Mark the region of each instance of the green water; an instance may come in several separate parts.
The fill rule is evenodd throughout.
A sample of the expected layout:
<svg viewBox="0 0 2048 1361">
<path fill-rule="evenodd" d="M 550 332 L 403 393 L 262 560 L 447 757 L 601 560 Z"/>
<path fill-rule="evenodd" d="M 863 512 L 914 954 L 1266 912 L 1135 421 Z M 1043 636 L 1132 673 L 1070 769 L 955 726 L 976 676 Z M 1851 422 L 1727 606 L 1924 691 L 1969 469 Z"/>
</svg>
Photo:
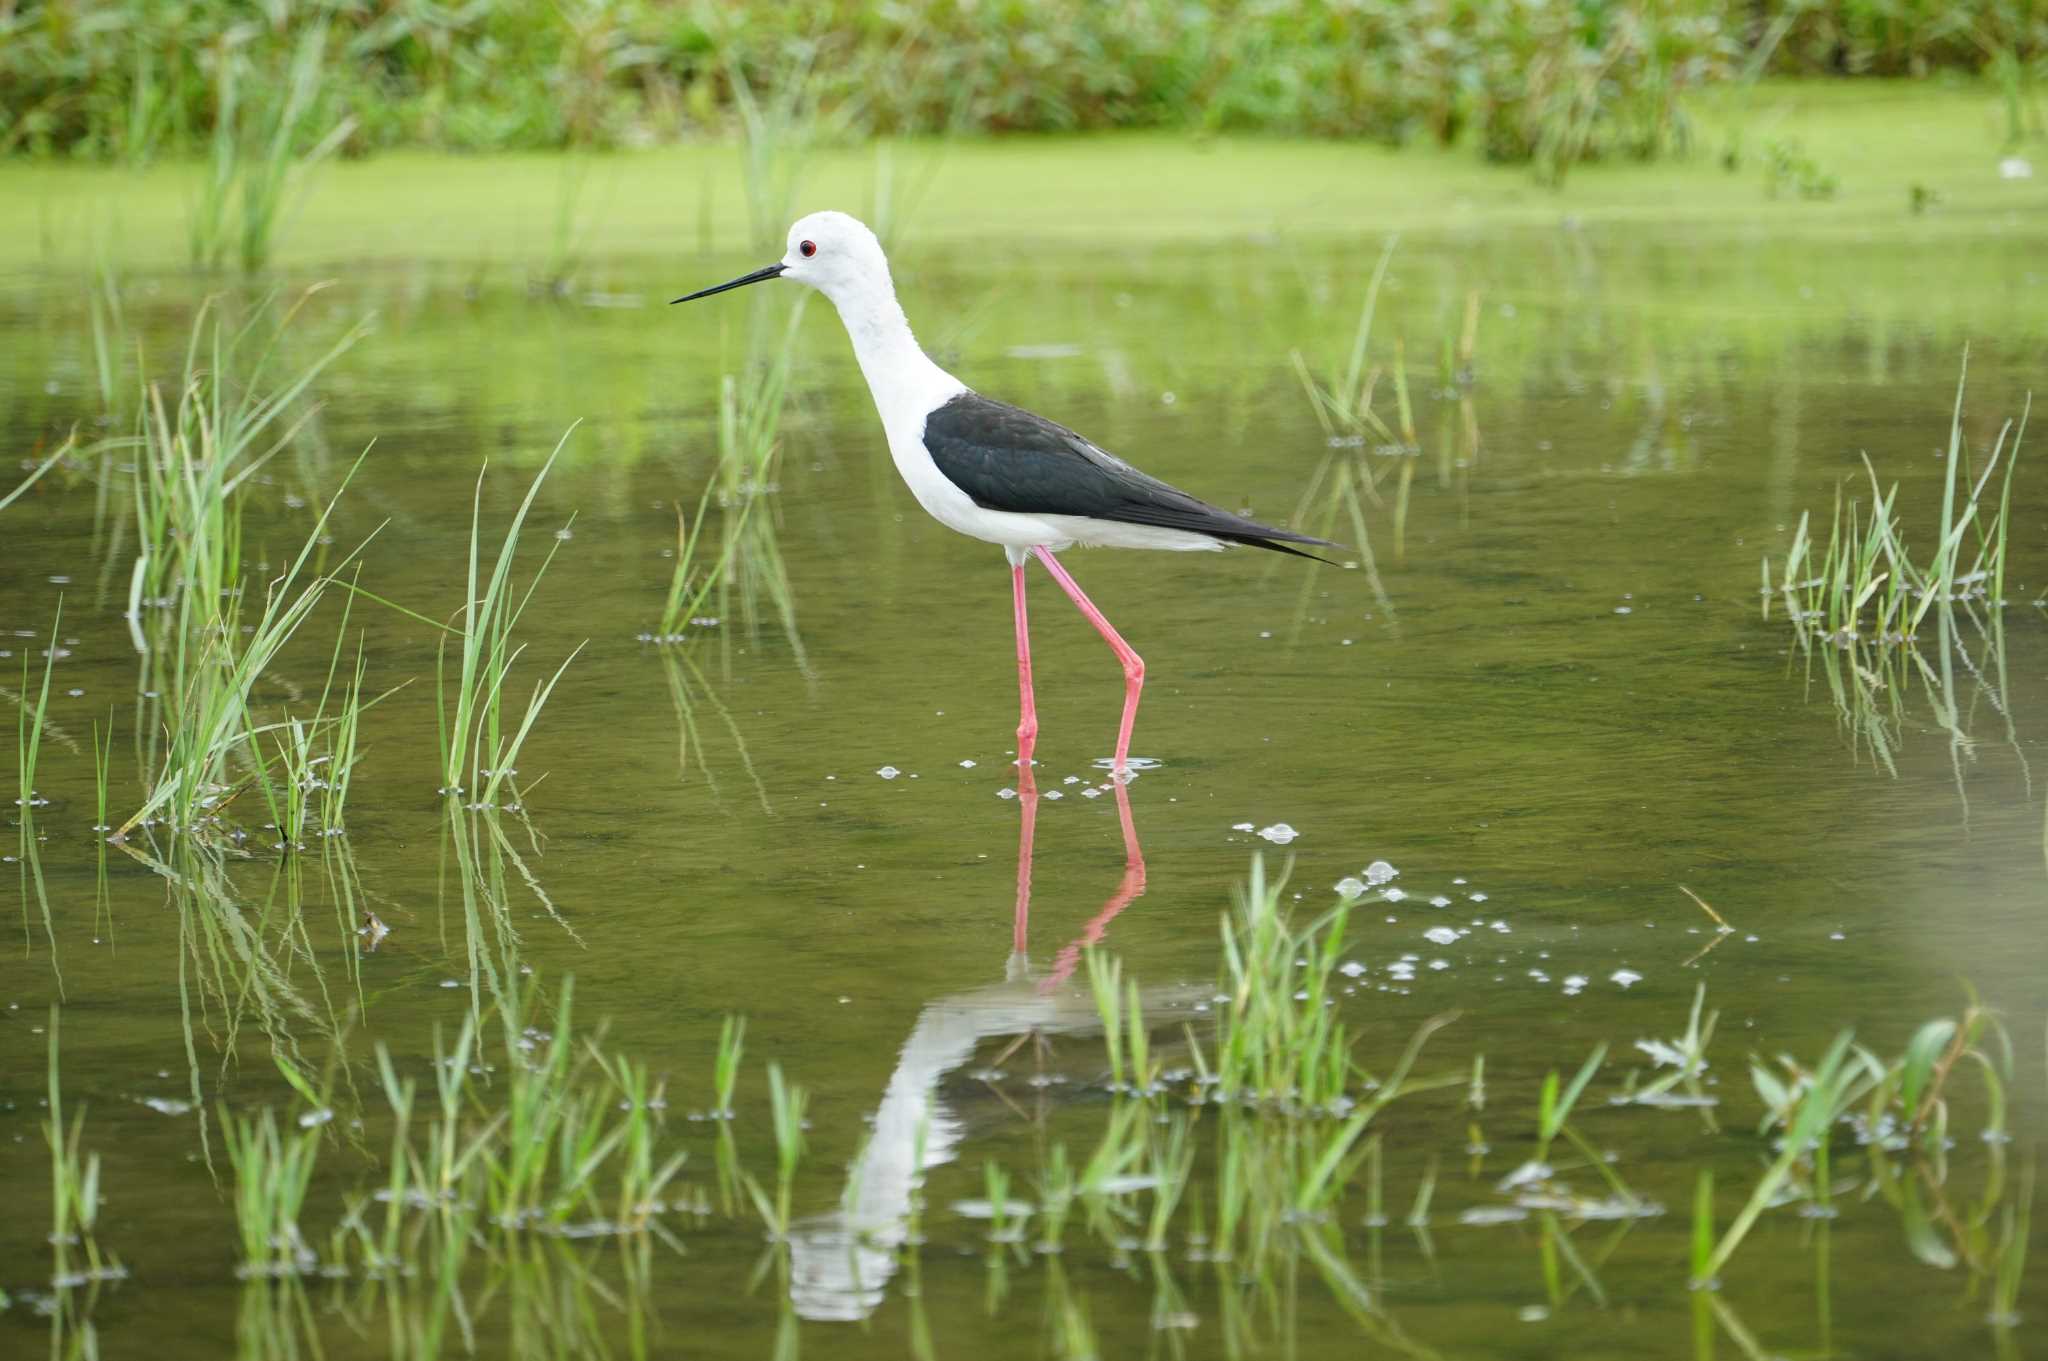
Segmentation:
<svg viewBox="0 0 2048 1361">
<path fill-rule="evenodd" d="M 32 846 L 6 838 L 20 924 L 0 978 L 3 1347 L 184 1356 L 393 1353 L 434 1292 L 379 1294 L 315 1274 L 297 1295 L 242 1281 L 216 1113 L 292 1102 L 271 1052 L 337 1071 L 337 1118 L 305 1216 L 315 1245 L 378 1171 L 373 1043 L 414 1065 L 523 966 L 549 986 L 573 973 L 579 1016 L 669 1080 L 668 1139 L 691 1155 L 683 1185 L 711 1186 L 711 1058 L 726 1014 L 749 1018 L 735 1133 L 766 1177 L 768 1058 L 813 1093 L 793 1252 L 770 1252 L 751 1211 L 678 1218 L 641 1264 L 605 1239 L 478 1255 L 463 1311 L 479 1354 L 904 1355 L 1072 1355 L 1080 1315 L 1103 1354 L 1742 1355 L 2042 1355 L 2041 1220 L 2014 1330 L 1990 1329 L 1984 1282 L 1920 1261 L 1847 1134 L 1836 1141 L 1837 1217 L 1767 1211 L 1709 1301 L 1685 1288 L 1694 1173 L 1714 1168 L 1724 1226 L 1768 1159 L 1748 1056 L 1816 1057 L 1841 1027 L 1886 1056 L 1973 986 L 2016 1036 L 2011 1182 L 2043 1129 L 2044 817 L 2048 480 L 2020 467 L 2002 650 L 1969 635 L 1952 732 L 1917 688 L 1881 721 L 1894 772 L 1853 736 L 1781 618 L 1759 618 L 1758 567 L 1871 456 L 1920 542 L 1933 534 L 1955 378 L 1971 346 L 1964 430 L 1978 459 L 2048 368 L 2041 218 L 1988 213 L 1819 234 L 1561 221 L 1413 234 L 1398 247 L 1374 336 L 1377 363 L 1406 342 L 1421 454 L 1359 453 L 1379 479 L 1371 563 L 1076 552 L 1068 565 L 1150 665 L 1133 752 L 1159 761 L 1128 789 L 1144 890 L 1102 924 L 1130 887 L 1116 802 L 1101 786 L 1120 693 L 1113 659 L 1039 573 L 1033 598 L 1041 736 L 1029 921 L 1020 925 L 1008 578 L 999 554 L 927 521 L 897 481 L 836 318 L 816 304 L 803 321 L 773 510 L 795 603 L 794 631 L 729 599 L 678 648 L 648 645 L 668 583 L 676 519 L 711 477 L 716 381 L 796 293 L 770 288 L 670 312 L 665 299 L 760 262 L 742 255 L 592 258 L 565 299 L 533 295 L 510 274 L 381 257 L 347 266 L 293 324 L 289 352 L 308 358 L 366 312 L 376 327 L 319 382 L 320 412 L 250 492 L 247 558 L 279 567 L 359 449 L 372 445 L 332 529 L 338 550 L 372 532 L 361 584 L 436 619 L 460 606 L 474 484 L 493 535 L 564 430 L 580 420 L 534 509 L 529 560 L 563 537 L 523 622 L 519 695 L 583 643 L 521 759 L 525 820 L 506 815 L 505 900 L 467 916 L 437 768 L 433 630 L 362 602 L 370 692 L 411 681 L 368 715 L 344 836 L 310 857 L 230 856 L 209 910 L 244 933 L 208 934 L 154 868 L 94 836 L 93 722 L 112 720 L 115 821 L 140 802 L 137 662 L 122 615 L 133 546 L 85 471 L 57 473 L 0 517 L 0 674 L 13 710 L 17 668 L 65 602 Z M 1217 921 L 1259 851 L 1311 908 L 1375 859 L 1400 873 L 1352 916 L 1345 956 L 1366 966 L 1341 1002 L 1368 1067 L 1383 1072 L 1419 1023 L 1452 1010 L 1421 1068 L 1460 1075 L 1484 1055 L 1487 1103 L 1468 1111 L 1464 1084 L 1400 1102 L 1381 1119 L 1389 1227 L 1369 1226 L 1363 1182 L 1345 1199 L 1337 1236 L 1371 1303 L 1363 1323 L 1306 1256 L 1253 1283 L 1189 1255 L 1185 1221 L 1160 1255 L 1072 1226 L 1063 1257 L 987 1249 L 984 1223 L 952 1212 L 998 1160 L 1022 1197 L 1051 1142 L 1086 1155 L 1110 1105 L 1083 973 L 1038 990 L 1090 923 L 1159 1002 L 1169 1064 L 1187 1062 L 1177 1023 L 1217 976 Z M 906 310 L 941 363 L 1222 504 L 1284 519 L 1330 449 L 1287 359 L 1341 355 L 1381 237 L 1336 229 L 1208 242 L 907 240 L 896 255 Z M 25 463 L 99 410 L 82 274 L 11 275 L 0 297 L 0 427 Z M 1537 1086 L 1609 1044 L 1580 1126 L 1663 1214 L 1619 1223 L 1465 1217 L 1513 1203 L 1496 1183 L 1533 1154 Z M 62 999 L 64 1096 L 105 1161 L 101 1240 L 130 1274 L 51 1304 L 43 1023 Z M 877 1159 L 908 1161 L 903 1096 L 932 1092 L 921 1247 L 866 1257 L 855 1288 L 830 1218 L 870 1119 L 877 1137 L 853 1200 L 901 1224 Z M 1645 1038 L 1679 1034 L 1698 983 L 1722 1014 L 1709 1076 L 1721 1133 L 1691 1111 L 1609 1107 Z M 203 286 L 177 271 L 122 276 L 126 318 L 157 376 L 173 370 Z M 339 614 L 333 598 L 258 693 L 278 707 L 318 694 Z M 1987 1173 L 1980 1089 L 1959 1077 L 1948 1192 L 1967 1211 Z M 1439 377 L 1476 294 L 1471 381 Z M 1426 1233 L 1401 1224 L 1430 1166 L 1439 1176 Z M 373 952 L 354 931 L 366 906 L 391 930 Z M 1679 884 L 1710 901 L 1736 929 L 1721 938 Z"/>
</svg>

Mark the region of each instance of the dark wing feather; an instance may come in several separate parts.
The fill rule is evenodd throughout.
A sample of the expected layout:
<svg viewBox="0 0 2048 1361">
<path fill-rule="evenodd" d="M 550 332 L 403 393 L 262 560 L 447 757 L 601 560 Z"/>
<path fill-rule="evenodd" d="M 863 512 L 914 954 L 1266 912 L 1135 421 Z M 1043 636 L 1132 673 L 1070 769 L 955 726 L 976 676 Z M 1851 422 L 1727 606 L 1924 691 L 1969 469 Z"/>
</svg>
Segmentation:
<svg viewBox="0 0 2048 1361">
<path fill-rule="evenodd" d="M 1208 504 L 1137 469 L 1074 432 L 1034 414 L 970 391 L 961 394 L 928 414 L 923 443 L 941 472 L 982 508 L 1020 513 L 1077 516 L 1187 531 L 1228 541 L 1292 552 L 1284 543 L 1338 546 L 1318 538 L 1265 525 Z"/>
</svg>

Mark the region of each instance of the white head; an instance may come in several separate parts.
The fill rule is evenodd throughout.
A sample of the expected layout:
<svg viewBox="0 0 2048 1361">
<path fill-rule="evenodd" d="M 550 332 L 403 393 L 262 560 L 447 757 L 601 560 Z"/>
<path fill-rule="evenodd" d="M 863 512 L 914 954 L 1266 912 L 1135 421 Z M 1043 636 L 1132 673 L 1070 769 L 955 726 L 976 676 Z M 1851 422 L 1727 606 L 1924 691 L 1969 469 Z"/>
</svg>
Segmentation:
<svg viewBox="0 0 2048 1361">
<path fill-rule="evenodd" d="M 784 257 L 776 263 L 725 283 L 674 300 L 681 303 L 750 284 L 780 277 L 813 287 L 831 299 L 843 313 L 893 301 L 894 293 L 886 257 L 874 232 L 853 217 L 836 211 L 822 211 L 801 218 L 789 229 Z"/>
</svg>

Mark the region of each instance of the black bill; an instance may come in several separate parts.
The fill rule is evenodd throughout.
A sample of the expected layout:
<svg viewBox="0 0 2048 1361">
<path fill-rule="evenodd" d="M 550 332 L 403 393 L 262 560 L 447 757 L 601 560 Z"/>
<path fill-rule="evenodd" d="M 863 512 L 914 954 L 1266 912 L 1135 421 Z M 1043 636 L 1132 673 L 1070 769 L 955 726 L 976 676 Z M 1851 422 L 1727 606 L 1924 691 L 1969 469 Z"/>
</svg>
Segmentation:
<svg viewBox="0 0 2048 1361">
<path fill-rule="evenodd" d="M 778 262 L 722 284 L 707 288 L 673 300 L 671 304 L 691 301 L 777 277 L 784 272 L 785 266 Z"/>
</svg>

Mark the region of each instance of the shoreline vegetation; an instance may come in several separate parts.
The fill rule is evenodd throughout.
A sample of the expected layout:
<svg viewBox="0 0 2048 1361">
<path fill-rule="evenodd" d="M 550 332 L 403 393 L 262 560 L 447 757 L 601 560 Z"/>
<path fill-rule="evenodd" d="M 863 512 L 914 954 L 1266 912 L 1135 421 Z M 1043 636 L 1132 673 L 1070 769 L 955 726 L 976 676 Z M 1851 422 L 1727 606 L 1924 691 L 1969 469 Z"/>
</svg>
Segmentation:
<svg viewBox="0 0 2048 1361">
<path fill-rule="evenodd" d="M 1772 77 L 1977 77 L 2000 98 L 2005 143 L 2043 134 L 2042 77 L 2048 74 L 2048 8 L 2005 0 L 1813 0 L 1785 5 L 1741 0 L 1313 0 L 1297 5 L 1126 0 L 880 7 L 840 0 L 773 6 L 722 0 L 596 0 L 436 6 L 337 0 L 258 6 L 210 0 L 165 7 L 146 0 L 34 0 L 0 5 L 0 153 L 142 166 L 164 157 L 267 159 L 332 153 L 349 159 L 398 148 L 480 152 L 614 149 L 731 137 L 761 108 L 786 107 L 814 123 L 826 141 L 909 135 L 1151 129 L 1211 133 L 1249 132 L 1470 148 L 1489 161 L 1531 165 L 1553 184 L 1581 162 L 1658 159 L 1696 146 L 1695 94 Z"/>
<path fill-rule="evenodd" d="M 769 148 L 770 169 L 787 169 L 788 212 L 832 204 L 879 221 L 894 216 L 922 248 L 1085 240 L 1099 248 L 1398 232 L 1411 241 L 1503 230 L 1677 222 L 1693 233 L 1754 233 L 1761 213 L 1778 239 L 1866 237 L 1876 222 L 1929 239 L 2010 231 L 2048 200 L 2048 161 L 2031 141 L 2014 154 L 2001 145 L 1999 105 L 1983 82 L 1771 80 L 1744 91 L 1707 91 L 1697 102 L 1701 154 L 1655 162 L 1607 162 L 1584 167 L 1561 194 L 1461 151 L 1288 137 L 1197 137 L 1161 132 L 992 138 L 930 137 Z M 748 169 L 729 142 L 703 142 L 611 152 L 462 155 L 417 148 L 287 168 L 258 200 L 261 238 L 237 230 L 238 204 L 209 193 L 214 162 L 169 157 L 139 169 L 63 158 L 0 157 L 0 195 L 27 208 L 22 231 L 0 235 L 0 272 L 88 271 L 111 259 L 125 272 L 207 266 L 197 248 L 203 239 L 260 240 L 262 265 L 351 271 L 382 262 L 448 263 L 473 273 L 512 267 L 561 278 L 592 262 L 759 251 Z M 1808 173 L 1809 193 L 1785 169 L 1794 154 Z M 2005 160 L 2026 162 L 2029 175 L 2006 175 Z"/>
</svg>

